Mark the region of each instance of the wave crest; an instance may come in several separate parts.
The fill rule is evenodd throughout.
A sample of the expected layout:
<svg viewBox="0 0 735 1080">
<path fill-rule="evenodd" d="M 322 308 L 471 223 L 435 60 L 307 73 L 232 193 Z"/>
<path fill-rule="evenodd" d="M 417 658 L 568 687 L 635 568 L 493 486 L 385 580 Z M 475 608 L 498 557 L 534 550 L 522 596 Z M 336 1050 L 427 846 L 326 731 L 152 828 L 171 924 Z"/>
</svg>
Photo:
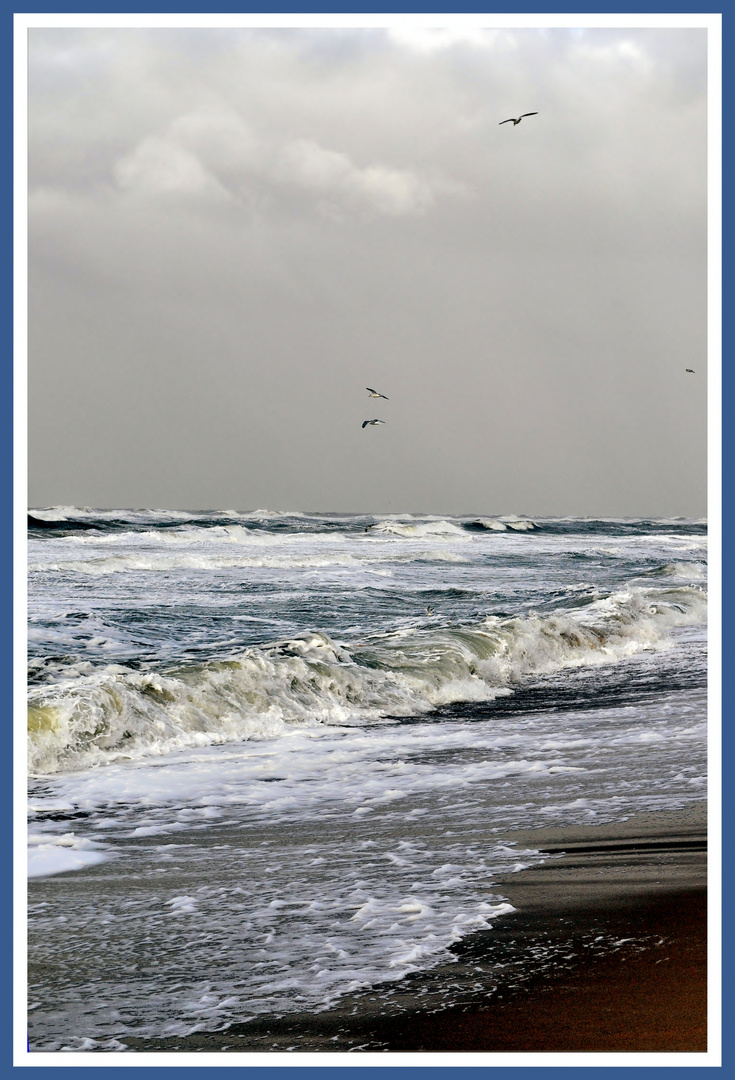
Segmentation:
<svg viewBox="0 0 735 1080">
<path fill-rule="evenodd" d="M 507 531 L 508 529 L 516 531 L 529 531 L 536 530 L 538 526 L 535 522 L 529 519 L 517 518 L 506 516 L 498 518 L 478 518 L 466 523 L 466 528 L 472 531 Z"/>
<path fill-rule="evenodd" d="M 321 633 L 309 633 L 265 646 L 250 648 L 229 659 L 142 673 L 115 667 L 33 689 L 30 695 L 28 721 L 29 770 L 35 774 L 66 771 L 121 759 L 166 753 L 178 748 L 283 735 L 292 725 L 361 724 L 389 716 L 416 716 L 451 702 L 489 700 L 530 676 L 573 666 L 612 663 L 643 650 L 666 647 L 672 627 L 704 621 L 707 596 L 694 586 L 668 589 L 631 589 L 592 601 L 584 607 L 547 616 L 489 617 L 471 626 L 401 629 L 348 649 Z"/>
<path fill-rule="evenodd" d="M 446 520 L 419 521 L 413 522 L 386 519 L 376 523 L 372 528 L 373 532 L 399 536 L 414 539 L 420 539 L 428 536 L 435 537 L 447 536 L 453 539 L 466 538 L 464 530 L 461 526 Z"/>
</svg>

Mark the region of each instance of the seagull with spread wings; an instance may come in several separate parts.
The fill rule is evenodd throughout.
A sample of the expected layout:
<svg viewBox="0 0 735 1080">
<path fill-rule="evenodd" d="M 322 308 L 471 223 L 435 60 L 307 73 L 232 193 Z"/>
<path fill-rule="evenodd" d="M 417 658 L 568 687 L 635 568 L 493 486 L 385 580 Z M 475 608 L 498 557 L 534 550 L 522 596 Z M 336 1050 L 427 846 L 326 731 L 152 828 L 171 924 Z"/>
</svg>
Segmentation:
<svg viewBox="0 0 735 1080">
<path fill-rule="evenodd" d="M 530 112 L 523 114 L 517 118 L 509 118 L 499 123 L 502 124 L 509 122 L 513 122 L 514 126 L 518 125 L 524 117 L 535 115 L 538 115 L 538 112 Z"/>
<path fill-rule="evenodd" d="M 365 388 L 369 391 L 369 396 L 373 398 L 382 398 L 386 400 L 389 400 L 386 395 L 384 395 L 371 388 Z"/>
<path fill-rule="evenodd" d="M 363 430 L 366 426 L 371 425 L 385 424 L 386 422 L 382 420 L 378 419 L 374 419 L 370 420 L 365 420 L 362 424 Z"/>
</svg>

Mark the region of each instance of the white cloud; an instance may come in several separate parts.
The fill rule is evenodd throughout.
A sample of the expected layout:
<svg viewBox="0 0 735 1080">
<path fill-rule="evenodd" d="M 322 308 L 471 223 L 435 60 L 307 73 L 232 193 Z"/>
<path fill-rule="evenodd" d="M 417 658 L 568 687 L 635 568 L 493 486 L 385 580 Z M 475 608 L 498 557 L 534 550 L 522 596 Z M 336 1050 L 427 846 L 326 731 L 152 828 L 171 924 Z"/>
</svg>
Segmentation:
<svg viewBox="0 0 735 1080">
<path fill-rule="evenodd" d="M 183 194 L 209 199 L 245 198 L 253 183 L 271 185 L 271 195 L 296 190 L 309 195 L 320 209 L 340 215 L 367 210 L 390 217 L 423 213 L 432 206 L 438 193 L 458 193 L 462 186 L 428 180 L 412 171 L 374 162 L 360 167 L 344 152 L 323 146 L 311 139 L 280 140 L 273 136 L 259 136 L 232 110 L 202 110 L 180 117 L 170 125 L 164 134 L 145 137 L 133 150 L 118 160 L 113 169 L 116 184 L 123 190 L 144 195 Z"/>
<path fill-rule="evenodd" d="M 506 31 L 470 26 L 456 26 L 446 27 L 397 26 L 389 28 L 388 35 L 395 44 L 406 46 L 420 52 L 433 52 L 460 44 L 467 44 L 482 48 L 496 47 L 500 42 L 504 42 L 506 46 L 513 47 L 513 36 Z"/>
<path fill-rule="evenodd" d="M 310 140 L 296 140 L 282 148 L 275 172 L 280 180 L 353 205 L 369 207 L 381 213 L 392 216 L 424 212 L 433 203 L 434 197 L 430 184 L 410 171 L 395 169 L 380 165 L 371 165 L 360 169 L 346 154 L 327 149 Z"/>
<path fill-rule="evenodd" d="M 179 145 L 172 139 L 153 136 L 145 139 L 129 154 L 120 159 L 114 167 L 114 176 L 121 189 L 144 195 L 183 194 L 218 199 L 228 198 L 227 193 L 217 179 L 207 171 L 196 156 Z"/>
<path fill-rule="evenodd" d="M 169 137 L 198 157 L 207 168 L 216 174 L 232 172 L 257 171 L 264 169 L 265 140 L 259 138 L 238 113 L 227 107 L 196 110 L 181 116 L 172 123 L 169 129 Z"/>
</svg>

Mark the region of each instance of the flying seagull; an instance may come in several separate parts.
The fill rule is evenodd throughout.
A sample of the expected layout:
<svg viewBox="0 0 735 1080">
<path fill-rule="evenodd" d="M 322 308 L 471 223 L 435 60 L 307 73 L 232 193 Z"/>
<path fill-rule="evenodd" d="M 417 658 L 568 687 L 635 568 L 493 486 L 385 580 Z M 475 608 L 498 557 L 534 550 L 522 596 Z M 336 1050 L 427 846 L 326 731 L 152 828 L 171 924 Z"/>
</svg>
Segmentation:
<svg viewBox="0 0 735 1080">
<path fill-rule="evenodd" d="M 528 112 L 530 113 L 523 114 L 517 118 L 509 118 L 499 123 L 502 124 L 509 122 L 513 122 L 514 126 L 517 126 L 521 121 L 523 117 L 534 115 L 538 115 L 538 112 Z"/>
<path fill-rule="evenodd" d="M 386 400 L 390 400 L 386 396 L 378 392 L 371 388 L 365 388 L 369 391 L 369 396 L 375 398 L 382 398 Z"/>
<path fill-rule="evenodd" d="M 685 371 L 691 373 L 695 373 L 695 369 L 686 368 Z"/>
<path fill-rule="evenodd" d="M 370 420 L 367 420 L 362 423 L 363 430 L 366 426 L 370 425 L 385 424 L 385 421 L 378 419 L 374 419 Z"/>
</svg>

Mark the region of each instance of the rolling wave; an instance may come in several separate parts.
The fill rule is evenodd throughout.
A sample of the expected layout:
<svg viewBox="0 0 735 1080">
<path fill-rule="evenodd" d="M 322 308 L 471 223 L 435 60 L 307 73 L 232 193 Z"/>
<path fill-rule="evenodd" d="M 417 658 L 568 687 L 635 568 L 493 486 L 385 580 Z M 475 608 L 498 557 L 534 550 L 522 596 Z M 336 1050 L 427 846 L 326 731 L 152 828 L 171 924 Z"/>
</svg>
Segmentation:
<svg viewBox="0 0 735 1080">
<path fill-rule="evenodd" d="M 213 571 L 240 568 L 263 569 L 311 569 L 335 567 L 368 568 L 377 563 L 408 562 L 440 563 L 444 562 L 459 563 L 467 561 L 454 552 L 428 549 L 361 558 L 348 552 L 326 552 L 313 554 L 216 554 L 192 552 L 177 554 L 154 552 L 143 552 L 84 559 L 72 559 L 46 563 L 31 563 L 28 572 L 70 572 L 94 577 L 133 572 L 159 573 L 181 570 L 206 570 Z"/>
<path fill-rule="evenodd" d="M 478 518 L 472 521 L 465 523 L 465 528 L 471 531 L 497 531 L 501 532 L 509 530 L 518 531 L 531 531 L 539 528 L 537 523 L 528 519 L 505 517 L 499 518 Z"/>
<path fill-rule="evenodd" d="M 455 539 L 464 537 L 464 530 L 462 526 L 446 520 L 413 521 L 381 520 L 373 526 L 373 531 L 408 538 L 420 538 L 430 536 L 434 538 L 445 536 Z"/>
<path fill-rule="evenodd" d="M 706 577 L 706 570 L 703 564 L 696 562 L 677 562 L 675 563 L 669 563 L 657 566 L 647 571 L 641 576 L 646 577 L 653 577 L 664 578 L 669 577 L 690 580 L 704 580 Z"/>
<path fill-rule="evenodd" d="M 694 586 L 664 589 L 632 588 L 590 601 L 584 607 L 543 616 L 488 617 L 475 624 L 446 628 L 408 628 L 375 636 L 348 650 L 319 631 L 243 651 L 226 659 L 148 672 L 115 667 L 33 690 L 29 699 L 28 733 L 29 770 L 35 774 L 74 770 L 113 761 L 166 753 L 179 748 L 284 735 L 295 725 L 362 724 L 392 716 L 417 716 L 453 702 L 487 700 L 510 691 L 526 677 L 578 666 L 614 663 L 642 651 L 668 647 L 673 627 L 704 622 L 706 615 L 706 594 Z"/>
</svg>

